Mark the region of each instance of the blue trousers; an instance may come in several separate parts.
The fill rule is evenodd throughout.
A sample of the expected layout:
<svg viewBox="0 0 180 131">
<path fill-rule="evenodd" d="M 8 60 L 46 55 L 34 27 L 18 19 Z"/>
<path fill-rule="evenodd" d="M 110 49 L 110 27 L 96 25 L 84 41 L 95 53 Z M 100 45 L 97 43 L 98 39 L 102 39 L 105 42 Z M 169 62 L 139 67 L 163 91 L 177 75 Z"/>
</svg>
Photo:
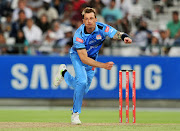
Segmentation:
<svg viewBox="0 0 180 131">
<path fill-rule="evenodd" d="M 66 82 L 68 85 L 69 86 L 74 88 L 73 106 L 73 110 L 74 114 L 76 112 L 81 113 L 81 107 L 82 105 L 83 97 L 89 90 L 90 85 L 95 74 L 95 72 L 92 67 L 93 66 L 86 65 L 82 63 L 77 53 L 70 53 L 70 57 L 75 71 L 75 77 L 74 77 L 67 71 L 64 76 L 64 78 Z"/>
</svg>

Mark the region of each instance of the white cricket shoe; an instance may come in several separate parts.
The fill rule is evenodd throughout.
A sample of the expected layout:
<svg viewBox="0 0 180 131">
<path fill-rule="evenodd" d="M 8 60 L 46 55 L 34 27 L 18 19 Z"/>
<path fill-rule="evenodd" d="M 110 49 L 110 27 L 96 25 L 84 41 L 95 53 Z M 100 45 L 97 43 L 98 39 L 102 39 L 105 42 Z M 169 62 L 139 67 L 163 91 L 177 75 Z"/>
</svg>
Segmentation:
<svg viewBox="0 0 180 131">
<path fill-rule="evenodd" d="M 66 65 L 65 64 L 61 64 L 59 67 L 58 73 L 56 75 L 53 82 L 53 85 L 57 87 L 59 84 L 60 86 L 60 84 L 64 78 L 63 79 L 62 73 L 65 69 L 66 71 Z"/>
<path fill-rule="evenodd" d="M 71 117 L 71 124 L 78 125 L 82 124 L 81 123 L 80 119 L 79 118 L 79 113 L 77 112 L 78 113 L 73 113 Z"/>
</svg>

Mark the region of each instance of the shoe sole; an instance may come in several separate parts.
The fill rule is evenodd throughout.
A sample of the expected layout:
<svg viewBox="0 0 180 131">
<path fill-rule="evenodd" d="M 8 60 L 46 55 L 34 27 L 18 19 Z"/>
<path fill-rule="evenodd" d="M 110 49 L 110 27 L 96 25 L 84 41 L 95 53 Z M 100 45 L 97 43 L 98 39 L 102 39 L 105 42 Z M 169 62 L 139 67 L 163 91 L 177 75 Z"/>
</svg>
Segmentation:
<svg viewBox="0 0 180 131">
<path fill-rule="evenodd" d="M 55 79 L 54 81 L 56 81 L 56 77 L 57 76 L 61 73 L 60 67 L 62 67 L 60 66 L 64 64 L 62 64 L 59 66 L 58 73 L 56 75 L 54 79 Z M 53 81 L 53 85 L 56 87 L 60 85 L 61 81 L 58 85 L 56 85 L 54 83 Z"/>
<path fill-rule="evenodd" d="M 81 125 L 81 123 L 70 123 L 73 125 Z"/>
</svg>

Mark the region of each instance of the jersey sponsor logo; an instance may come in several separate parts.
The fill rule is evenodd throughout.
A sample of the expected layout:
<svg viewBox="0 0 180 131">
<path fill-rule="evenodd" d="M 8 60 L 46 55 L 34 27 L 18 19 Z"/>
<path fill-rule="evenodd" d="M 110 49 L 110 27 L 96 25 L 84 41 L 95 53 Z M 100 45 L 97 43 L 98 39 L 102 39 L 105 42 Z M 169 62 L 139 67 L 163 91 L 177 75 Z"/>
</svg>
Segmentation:
<svg viewBox="0 0 180 131">
<path fill-rule="evenodd" d="M 109 30 L 109 26 L 107 26 L 105 30 L 105 32 L 108 32 Z"/>
<path fill-rule="evenodd" d="M 95 69 L 95 67 L 92 67 L 93 72 Z"/>
<path fill-rule="evenodd" d="M 76 36 L 76 41 L 81 42 L 79 43 L 83 43 L 83 40 L 77 37 Z"/>
<path fill-rule="evenodd" d="M 102 39 L 102 36 L 100 34 L 96 36 L 97 41 L 98 40 Z"/>
<path fill-rule="evenodd" d="M 88 43 L 89 45 L 96 42 L 96 40 L 93 40 Z"/>
<path fill-rule="evenodd" d="M 90 49 L 87 49 L 87 52 L 91 51 L 93 49 L 98 48 L 101 44 L 102 46 L 102 43 L 98 43 L 100 44 L 93 45 L 88 48 Z M 100 49 L 100 48 L 99 47 L 99 49 Z"/>
</svg>

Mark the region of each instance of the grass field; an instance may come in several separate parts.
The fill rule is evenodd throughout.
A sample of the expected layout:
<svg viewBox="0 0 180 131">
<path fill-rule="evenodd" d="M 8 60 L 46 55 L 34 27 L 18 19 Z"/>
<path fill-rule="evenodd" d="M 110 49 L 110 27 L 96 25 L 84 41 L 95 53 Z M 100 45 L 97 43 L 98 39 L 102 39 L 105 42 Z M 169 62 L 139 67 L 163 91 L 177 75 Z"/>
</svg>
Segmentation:
<svg viewBox="0 0 180 131">
<path fill-rule="evenodd" d="M 130 117 L 130 123 L 128 124 L 123 123 L 121 124 L 118 123 L 118 110 L 113 110 L 93 109 L 87 110 L 89 109 L 83 109 L 80 118 L 82 122 L 82 125 L 71 125 L 70 122 L 71 111 L 66 109 L 54 110 L 4 110 L 0 109 L 0 131 L 62 131 L 117 131 L 121 130 L 122 131 L 126 130 L 131 131 L 131 130 L 140 131 L 180 131 L 180 111 L 137 111 L 137 120 L 136 124 L 132 124 L 132 117 Z M 123 122 L 125 122 L 125 112 L 123 112 L 124 118 Z"/>
</svg>

